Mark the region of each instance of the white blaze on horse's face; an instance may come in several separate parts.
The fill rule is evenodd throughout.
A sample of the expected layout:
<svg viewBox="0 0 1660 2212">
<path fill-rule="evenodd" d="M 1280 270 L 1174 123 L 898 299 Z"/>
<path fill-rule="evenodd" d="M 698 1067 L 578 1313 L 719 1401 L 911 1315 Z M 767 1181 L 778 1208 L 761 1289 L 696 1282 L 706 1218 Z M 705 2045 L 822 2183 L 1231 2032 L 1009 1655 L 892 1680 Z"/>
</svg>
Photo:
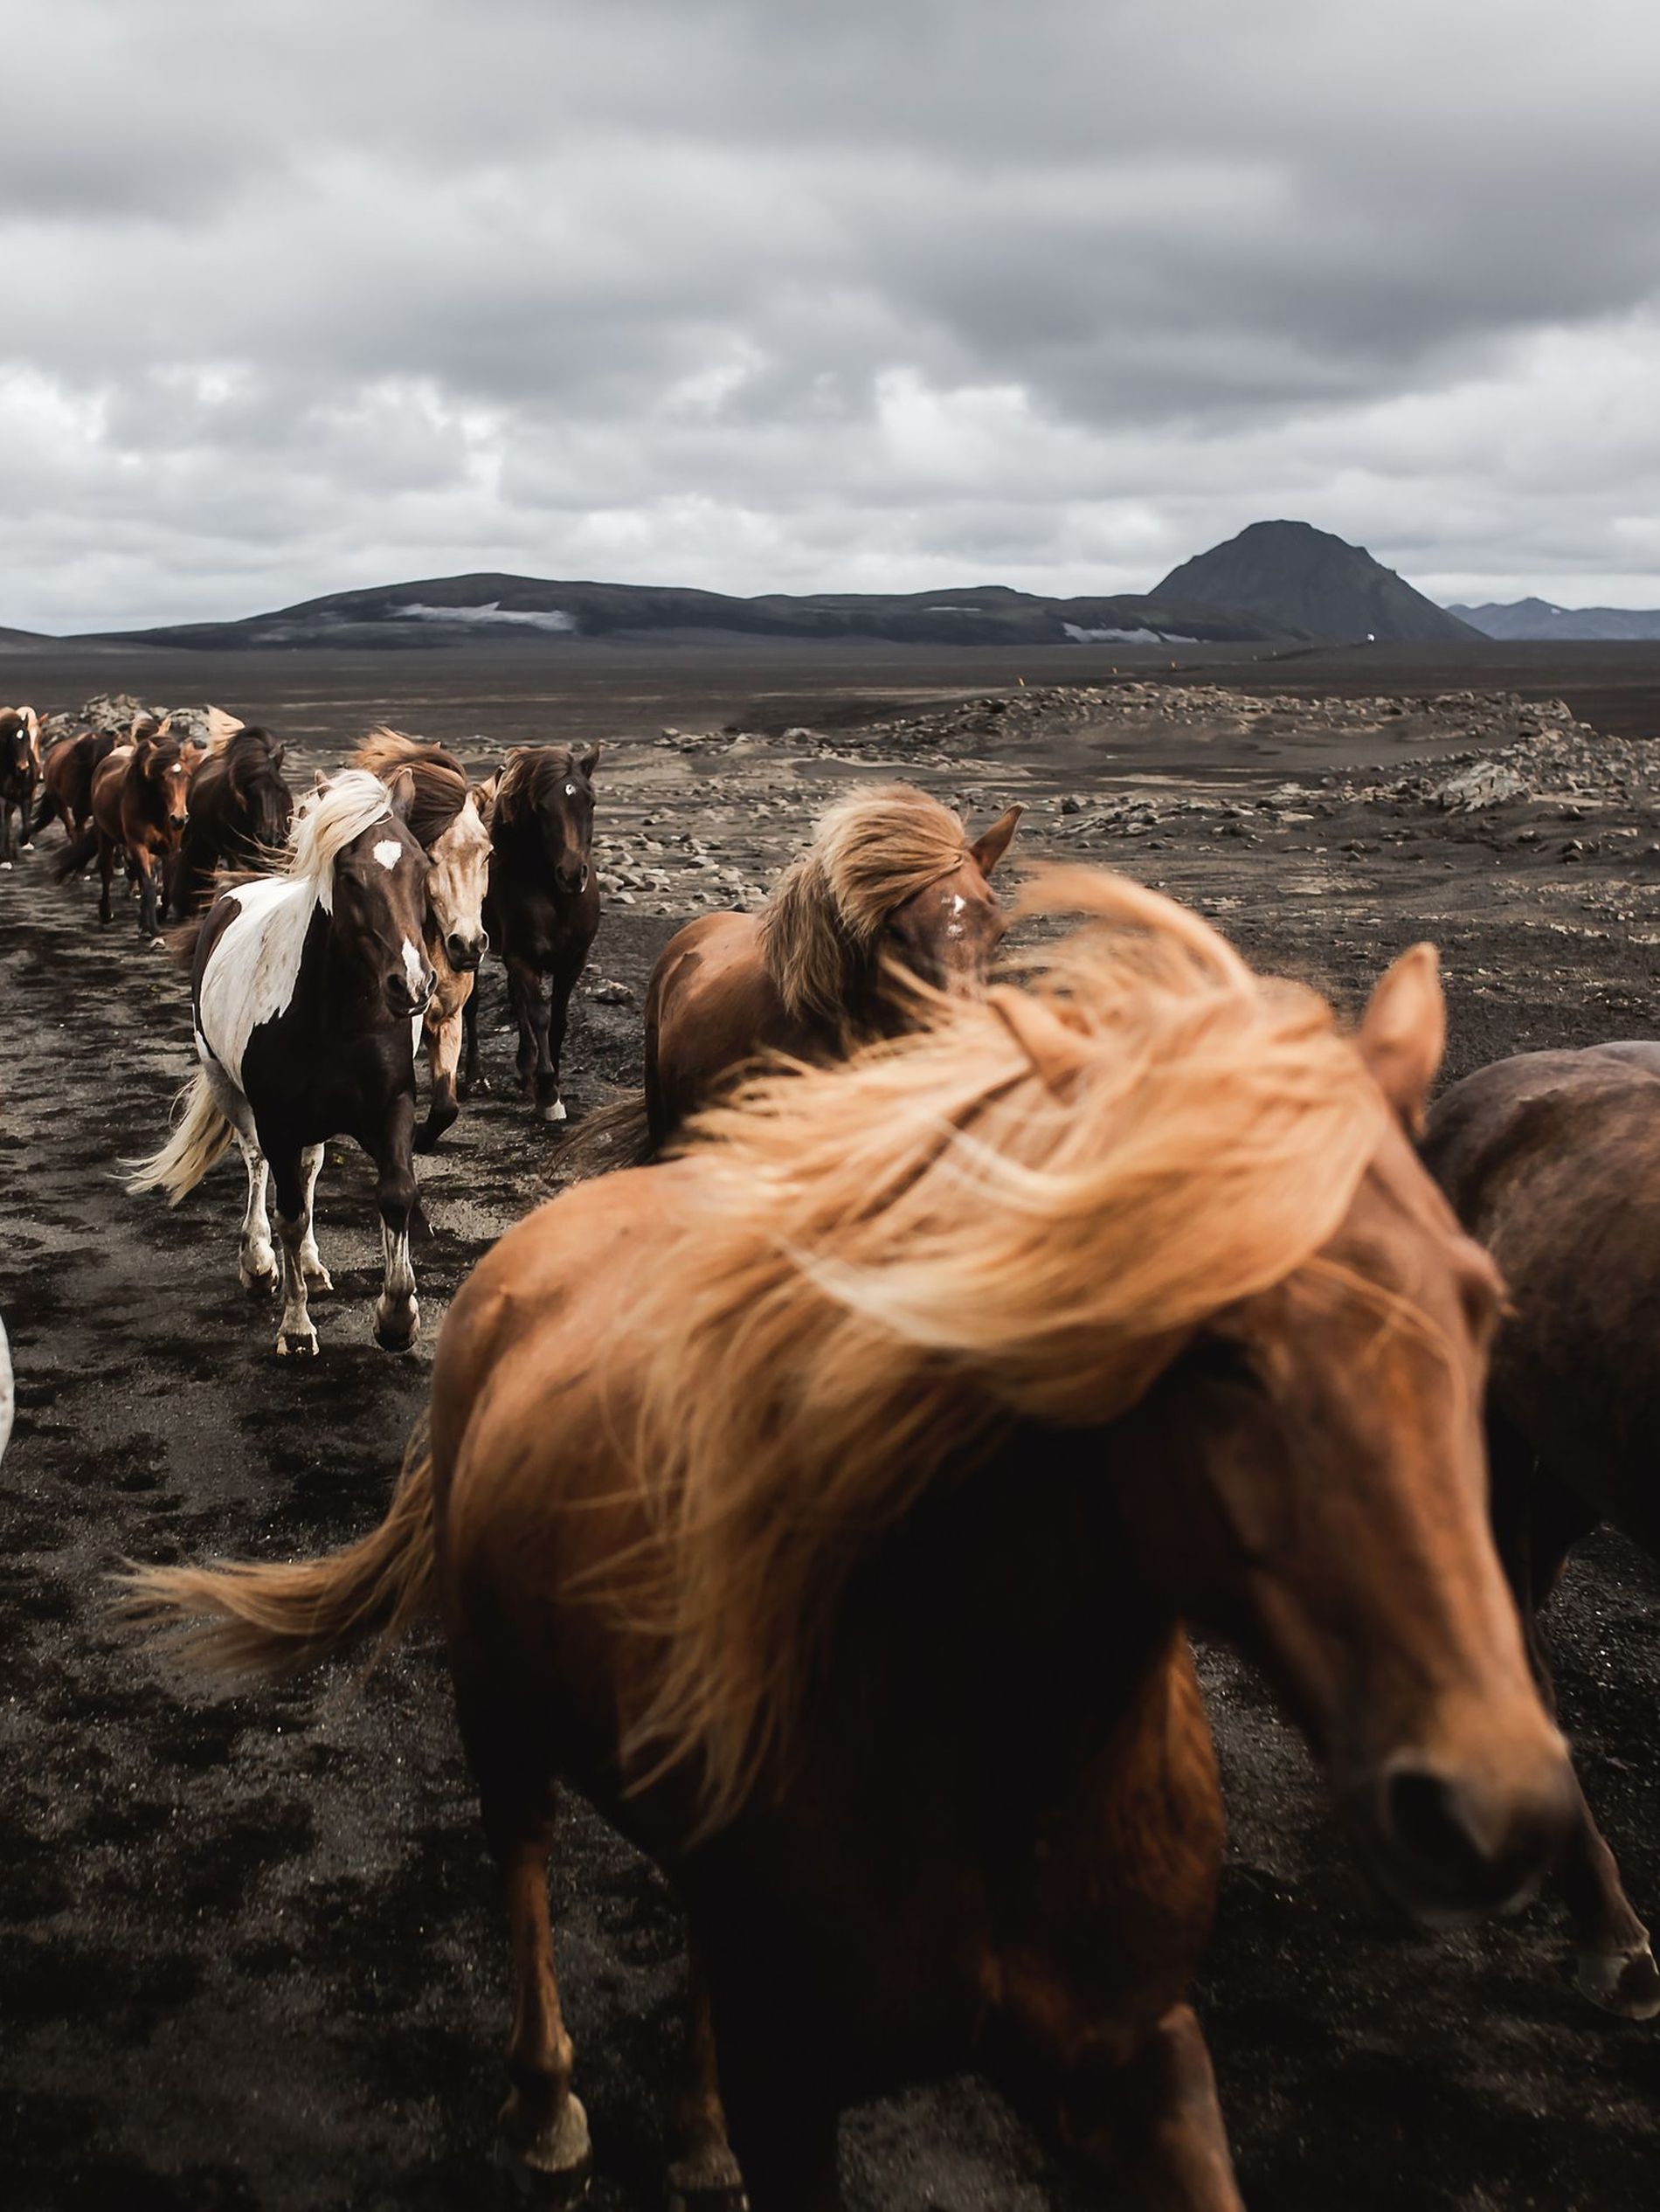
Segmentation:
<svg viewBox="0 0 1660 2212">
<path fill-rule="evenodd" d="M 476 969 L 488 942 L 482 919 L 491 850 L 491 833 L 480 814 L 474 794 L 470 791 L 459 813 L 429 849 L 426 894 L 430 937 L 435 937 L 450 965 L 461 972 Z"/>
<path fill-rule="evenodd" d="M 373 849 L 373 857 L 382 867 L 390 871 L 395 869 L 402 854 L 403 847 L 394 840 L 386 840 L 376 844 Z"/>
</svg>

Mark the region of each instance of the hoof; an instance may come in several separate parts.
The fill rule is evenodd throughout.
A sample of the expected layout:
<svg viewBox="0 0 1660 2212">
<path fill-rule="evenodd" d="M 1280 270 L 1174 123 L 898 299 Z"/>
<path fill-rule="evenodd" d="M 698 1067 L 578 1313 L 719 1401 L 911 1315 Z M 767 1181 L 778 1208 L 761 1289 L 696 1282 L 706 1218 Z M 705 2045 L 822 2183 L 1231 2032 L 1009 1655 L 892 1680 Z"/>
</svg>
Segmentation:
<svg viewBox="0 0 1660 2212">
<path fill-rule="evenodd" d="M 22 853 L 30 853 L 35 849 L 32 840 L 25 840 L 19 848 Z"/>
<path fill-rule="evenodd" d="M 334 1286 L 331 1275 L 324 1264 L 318 1259 L 310 1262 L 302 1262 L 302 1275 L 308 1294 L 333 1292 Z"/>
<path fill-rule="evenodd" d="M 585 2112 L 579 2098 L 568 2094 L 556 2120 L 539 2135 L 527 2139 L 520 2116 L 519 2100 L 515 2093 L 503 2111 L 501 2120 L 502 2154 L 522 2193 L 539 2203 L 557 2206 L 574 2205 L 586 2195 L 592 2171 L 592 2151 Z"/>
<path fill-rule="evenodd" d="M 252 1297 L 269 1297 L 278 1290 L 280 1276 L 274 1262 L 266 1270 L 252 1269 L 239 1261 L 238 1275 L 243 1290 Z"/>
<path fill-rule="evenodd" d="M 317 1357 L 320 1350 L 315 1328 L 308 1328 L 305 1331 L 280 1330 L 276 1344 L 277 1355 L 283 1357 Z"/>
<path fill-rule="evenodd" d="M 0 872 L 9 872 L 12 869 L 13 864 L 10 860 L 5 861 L 0 861 Z"/>
<path fill-rule="evenodd" d="M 391 1352 L 404 1352 L 412 1346 L 419 1333 L 418 1308 L 412 1302 L 407 1309 L 400 1307 L 384 1315 L 377 1303 L 375 1313 L 374 1332 L 377 1342 L 382 1349 Z"/>
<path fill-rule="evenodd" d="M 165 951 L 167 948 L 165 938 L 158 935 L 150 937 L 149 941 L 149 950 Z"/>
<path fill-rule="evenodd" d="M 1601 2008 L 1625 2018 L 1641 2022 L 1660 2015 L 1660 1972 L 1648 1941 L 1626 1952 L 1603 1953 L 1580 1951 L 1578 1955 L 1576 1982 L 1580 1992 Z"/>
<path fill-rule="evenodd" d="M 563 1099 L 557 1098 L 551 1102 L 536 1107 L 536 1117 L 546 1123 L 562 1123 L 567 1119 L 567 1110 Z"/>
<path fill-rule="evenodd" d="M 666 2175 L 666 2212 L 748 2212 L 748 2199 L 736 2160 L 725 2145 L 712 2146 L 693 2157 L 671 2162 Z"/>
<path fill-rule="evenodd" d="M 458 1096 L 463 1100 L 474 1094 L 489 1094 L 493 1089 L 490 1079 L 483 1074 L 478 1074 L 458 1085 Z"/>
<path fill-rule="evenodd" d="M 427 1125 L 424 1124 L 412 1134 L 412 1150 L 422 1154 L 429 1154 L 436 1151 L 442 1132 L 432 1129 Z"/>
</svg>

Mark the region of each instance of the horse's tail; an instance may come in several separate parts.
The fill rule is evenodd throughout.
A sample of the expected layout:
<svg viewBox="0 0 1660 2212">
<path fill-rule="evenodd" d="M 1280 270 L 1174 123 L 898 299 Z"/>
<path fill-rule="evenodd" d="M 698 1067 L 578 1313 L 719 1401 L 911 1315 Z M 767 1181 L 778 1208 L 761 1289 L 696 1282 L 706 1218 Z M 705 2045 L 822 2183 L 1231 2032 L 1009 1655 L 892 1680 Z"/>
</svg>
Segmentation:
<svg viewBox="0 0 1660 2212">
<path fill-rule="evenodd" d="M 67 843 L 53 862 L 54 880 L 62 883 L 80 871 L 97 854 L 99 840 L 97 827 L 91 823 L 77 836 L 66 825 Z"/>
<path fill-rule="evenodd" d="M 156 1154 L 133 1164 L 125 1188 L 134 1195 L 157 1187 L 166 1193 L 169 1205 L 176 1205 L 202 1180 L 227 1150 L 235 1134 L 233 1125 L 215 1102 L 205 1069 L 199 1067 L 179 1095 L 172 1130 L 165 1144 Z"/>
<path fill-rule="evenodd" d="M 550 1162 L 550 1172 L 556 1175 L 583 1179 L 612 1170 L 644 1165 L 654 1159 L 656 1148 L 650 1132 L 645 1092 L 632 1093 L 586 1116 L 556 1149 Z"/>
<path fill-rule="evenodd" d="M 189 1657 L 211 1670 L 277 1676 L 308 1669 L 342 1649 L 376 1636 L 371 1662 L 433 1608 L 434 1545 L 432 1462 L 424 1419 L 412 1432 L 389 1510 L 382 1525 L 355 1545 L 322 1559 L 288 1565 L 224 1561 L 207 1567 L 126 1567 L 118 1579 L 125 1587 L 117 1608 L 127 1620 L 151 1628 L 190 1623 L 183 1641 Z"/>
</svg>

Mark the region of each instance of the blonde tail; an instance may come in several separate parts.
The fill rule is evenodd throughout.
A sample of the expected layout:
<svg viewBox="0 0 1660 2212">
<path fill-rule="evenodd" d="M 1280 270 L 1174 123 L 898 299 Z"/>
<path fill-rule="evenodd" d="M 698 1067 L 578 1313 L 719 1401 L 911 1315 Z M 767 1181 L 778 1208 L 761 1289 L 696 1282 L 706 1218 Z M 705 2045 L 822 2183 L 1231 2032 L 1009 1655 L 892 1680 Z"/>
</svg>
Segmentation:
<svg viewBox="0 0 1660 2212">
<path fill-rule="evenodd" d="M 156 1187 L 166 1192 L 169 1205 L 176 1205 L 200 1182 L 227 1150 L 235 1134 L 233 1127 L 214 1101 L 205 1070 L 199 1067 L 176 1102 L 174 1128 L 166 1144 L 156 1154 L 135 1164 L 125 1185 L 129 1193 L 137 1194 Z"/>
<path fill-rule="evenodd" d="M 192 1622 L 183 1639 L 188 1656 L 208 1669 L 275 1676 L 302 1671 L 374 1634 L 377 1655 L 398 1641 L 432 1605 L 434 1548 L 432 1467 L 423 1421 L 414 1430 L 387 1517 L 380 1527 L 356 1545 L 321 1559 L 287 1565 L 221 1562 L 207 1567 L 128 1567 L 116 1578 L 124 1588 L 116 1610 L 128 1620 L 152 1628 Z"/>
</svg>

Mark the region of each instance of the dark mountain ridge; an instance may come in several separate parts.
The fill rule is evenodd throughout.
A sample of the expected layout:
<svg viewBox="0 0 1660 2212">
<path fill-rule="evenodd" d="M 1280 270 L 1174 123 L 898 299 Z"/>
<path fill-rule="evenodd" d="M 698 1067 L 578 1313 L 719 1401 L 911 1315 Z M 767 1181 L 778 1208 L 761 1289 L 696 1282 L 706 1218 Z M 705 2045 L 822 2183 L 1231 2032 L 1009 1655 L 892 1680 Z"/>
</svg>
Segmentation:
<svg viewBox="0 0 1660 2212">
<path fill-rule="evenodd" d="M 1177 566 L 1155 589 L 1154 598 L 1227 607 L 1249 617 L 1331 642 L 1435 642 L 1472 639 L 1477 632 L 1422 595 L 1361 548 L 1301 522 L 1273 521 L 1253 524 L 1231 539 Z"/>
<path fill-rule="evenodd" d="M 1517 602 L 1451 606 L 1448 611 L 1484 636 L 1504 641 L 1642 641 L 1660 639 L 1660 610 L 1637 610 L 1605 607 L 1566 608 L 1532 596 Z"/>
</svg>

